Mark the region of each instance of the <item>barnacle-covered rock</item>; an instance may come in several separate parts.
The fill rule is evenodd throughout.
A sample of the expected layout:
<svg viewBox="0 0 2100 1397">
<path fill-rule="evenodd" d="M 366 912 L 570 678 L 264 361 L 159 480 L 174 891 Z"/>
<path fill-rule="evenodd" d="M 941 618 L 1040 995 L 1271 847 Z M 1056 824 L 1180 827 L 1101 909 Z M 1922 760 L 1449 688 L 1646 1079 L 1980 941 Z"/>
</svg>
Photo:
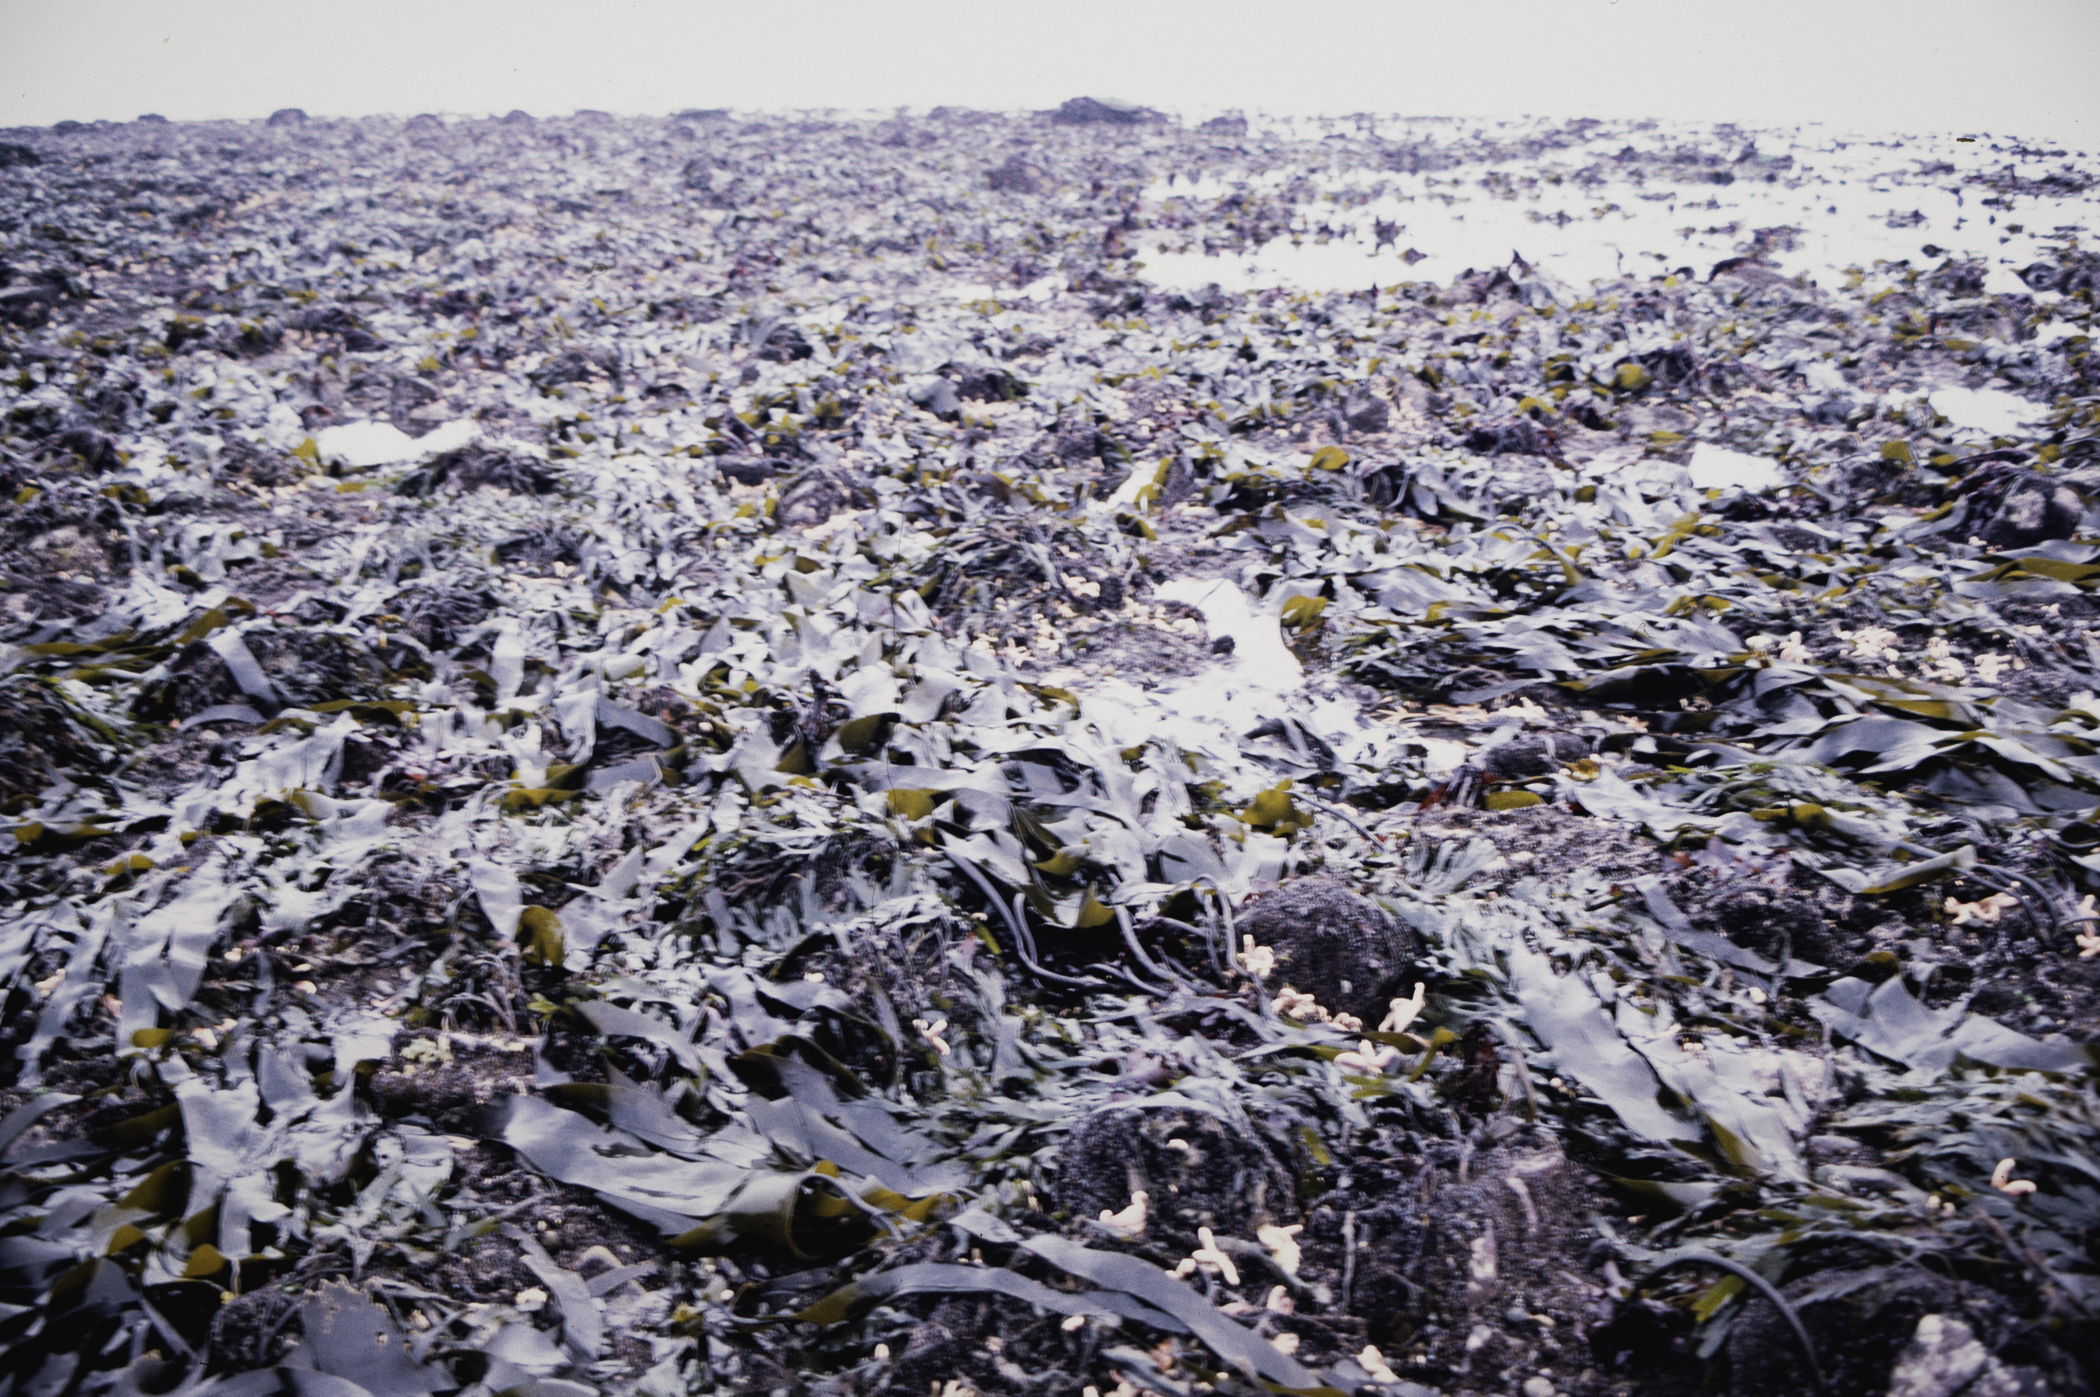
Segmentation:
<svg viewBox="0 0 2100 1397">
<path fill-rule="evenodd" d="M 1336 882 L 1318 877 L 1300 879 L 1253 899 L 1238 917 L 1238 931 L 1276 952 L 1272 985 L 1289 986 L 1310 995 L 1328 1012 L 1347 1012 L 1373 1026 L 1385 1015 L 1388 999 L 1405 990 L 1415 951 L 1414 935 L 1390 914 Z"/>
<path fill-rule="evenodd" d="M 1075 1125 L 1057 1156 L 1057 1198 L 1075 1225 L 1126 1209 L 1137 1191 L 1148 1194 L 1147 1216 L 1179 1237 L 1193 1237 L 1198 1227 L 1249 1238 L 1260 1224 L 1292 1220 L 1297 1208 L 1291 1179 L 1259 1136 L 1211 1112 L 1187 1107 L 1128 1105 L 1102 1108 Z"/>
</svg>

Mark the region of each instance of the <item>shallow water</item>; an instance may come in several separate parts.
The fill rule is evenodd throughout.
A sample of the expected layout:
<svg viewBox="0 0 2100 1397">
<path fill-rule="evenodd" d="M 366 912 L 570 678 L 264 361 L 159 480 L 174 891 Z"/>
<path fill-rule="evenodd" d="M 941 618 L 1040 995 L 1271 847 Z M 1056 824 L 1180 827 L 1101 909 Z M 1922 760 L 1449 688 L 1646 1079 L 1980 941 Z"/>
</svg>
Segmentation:
<svg viewBox="0 0 2100 1397">
<path fill-rule="evenodd" d="M 2005 390 L 1992 388 L 1957 388 L 1936 389 L 1928 398 L 1932 409 L 1956 425 L 1996 436 L 2014 435 L 2023 425 L 2030 425 L 2045 412 L 2044 408 Z"/>
<path fill-rule="evenodd" d="M 1885 260 L 1935 266 L 1945 256 L 1988 260 L 1987 293 L 2025 291 L 2015 272 L 2039 257 L 2034 231 L 2092 227 L 2100 205 L 2091 194 L 2007 195 L 2004 209 L 1982 206 L 1988 191 L 1961 183 L 1965 176 L 2010 166 L 2030 180 L 2064 164 L 2063 155 L 2010 151 L 1941 135 L 1890 143 L 1841 140 L 1807 128 L 1761 155 L 1790 155 L 1796 163 L 1770 181 L 1751 173 L 1719 185 L 1703 170 L 1687 170 L 1683 182 L 1613 178 L 1585 185 L 1571 177 L 1626 148 L 1716 147 L 1711 130 L 1666 126 L 1655 132 L 1615 134 L 1529 162 L 1482 162 L 1427 174 L 1349 168 L 1311 172 L 1323 195 L 1355 190 L 1377 194 L 1358 208 L 1301 203 L 1297 222 L 1334 233 L 1277 237 L 1245 253 L 1212 255 L 1169 238 L 1154 242 L 1142 255 L 1144 276 L 1171 288 L 1350 290 L 1407 281 L 1446 282 L 1470 269 L 1507 265 L 1513 253 L 1573 287 L 1624 274 L 1661 274 L 1685 268 L 1703 279 L 1718 261 L 1748 252 L 1756 229 L 1798 230 L 1768 258 L 1776 270 L 1822 283 Z M 1238 190 L 1272 194 L 1285 183 L 1285 172 L 1273 171 L 1246 181 L 1154 181 L 1146 196 L 1163 206 L 1178 198 L 1199 205 Z M 1392 246 L 1376 247 L 1373 222 L 1400 224 Z"/>
</svg>

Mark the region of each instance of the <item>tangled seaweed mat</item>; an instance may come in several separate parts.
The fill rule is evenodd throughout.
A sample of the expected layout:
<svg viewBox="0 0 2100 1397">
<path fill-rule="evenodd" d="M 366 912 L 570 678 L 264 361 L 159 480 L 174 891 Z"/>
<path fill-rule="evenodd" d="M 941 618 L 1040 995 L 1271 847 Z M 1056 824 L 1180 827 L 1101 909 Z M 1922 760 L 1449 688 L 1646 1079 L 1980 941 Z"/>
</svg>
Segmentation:
<svg viewBox="0 0 2100 1397">
<path fill-rule="evenodd" d="M 5 867 L 0 1394 L 40 1394 L 1120 1393 L 1919 1393 L 2088 1391 L 2100 1191 L 2091 1082 L 2100 863 L 2093 254 L 2016 226 L 2089 187 L 2056 153 L 2006 149 L 1961 175 L 1884 148 L 1888 188 L 1948 181 L 2039 251 L 2017 272 L 1935 253 L 1813 280 L 1777 268 L 1797 229 L 1738 230 L 1722 264 L 1571 287 L 1527 264 L 1332 293 L 1159 289 L 1146 248 L 1359 247 L 1389 273 L 1406 229 L 1354 221 L 1403 170 L 1436 197 L 1532 207 L 1631 182 L 1688 207 L 1733 179 L 1817 195 L 1830 173 L 1723 133 L 1606 126 L 1179 127 L 1141 109 L 1079 102 L 1052 119 L 953 111 L 873 122 L 729 116 L 166 125 L 16 133 L 0 184 L 5 607 L 0 783 L 14 841 Z"/>
</svg>

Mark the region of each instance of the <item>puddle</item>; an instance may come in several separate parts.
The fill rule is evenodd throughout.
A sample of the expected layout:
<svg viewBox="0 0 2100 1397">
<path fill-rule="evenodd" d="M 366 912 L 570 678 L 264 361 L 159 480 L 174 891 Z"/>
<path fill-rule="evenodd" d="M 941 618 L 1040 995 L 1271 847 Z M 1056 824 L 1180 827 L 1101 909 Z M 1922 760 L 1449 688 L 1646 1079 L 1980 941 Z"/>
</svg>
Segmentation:
<svg viewBox="0 0 2100 1397">
<path fill-rule="evenodd" d="M 1155 592 L 1159 601 L 1184 603 L 1202 611 L 1210 640 L 1232 639 L 1233 650 L 1191 676 L 1157 688 L 1141 688 L 1142 676 L 1078 680 L 1086 722 L 1109 741 L 1124 747 L 1164 738 L 1187 752 L 1200 752 L 1232 767 L 1240 764 L 1238 735 L 1288 702 L 1303 707 L 1304 670 L 1298 658 L 1284 645 L 1277 619 L 1254 606 L 1237 584 L 1227 580 L 1179 578 L 1162 583 Z M 1353 704 L 1336 722 L 1353 729 L 1358 724 Z"/>
<path fill-rule="evenodd" d="M 478 425 L 470 419 L 461 419 L 443 424 L 420 437 L 412 437 L 383 421 L 361 421 L 325 428 L 314 435 L 315 446 L 323 460 L 338 462 L 351 469 L 365 469 L 408 462 L 469 445 L 478 437 Z"/>
<path fill-rule="evenodd" d="M 1775 488 L 1784 483 L 1785 475 L 1776 461 L 1701 442 L 1694 450 L 1687 467 L 1691 484 L 1699 489 L 1736 488 L 1753 492 Z"/>
<path fill-rule="evenodd" d="M 1933 410 L 1958 426 L 1995 436 L 2010 436 L 2018 433 L 2023 424 L 2031 423 L 2046 415 L 2048 408 L 2001 389 L 1985 388 L 1943 388 L 1930 393 L 1928 400 Z"/>
<path fill-rule="evenodd" d="M 1303 682 L 1302 664 L 1283 642 L 1276 617 L 1255 611 L 1240 588 L 1231 581 L 1177 578 L 1160 585 L 1156 592 L 1160 600 L 1191 605 L 1201 611 L 1213 642 L 1229 639 L 1234 643 L 1229 662 L 1219 667 L 1244 684 L 1281 691 L 1295 688 Z"/>
</svg>

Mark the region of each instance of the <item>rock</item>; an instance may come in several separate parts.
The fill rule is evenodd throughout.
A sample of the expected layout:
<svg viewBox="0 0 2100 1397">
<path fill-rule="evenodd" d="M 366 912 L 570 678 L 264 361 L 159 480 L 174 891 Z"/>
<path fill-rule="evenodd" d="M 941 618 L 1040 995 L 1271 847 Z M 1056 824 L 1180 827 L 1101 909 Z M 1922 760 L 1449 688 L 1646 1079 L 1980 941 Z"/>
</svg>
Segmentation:
<svg viewBox="0 0 2100 1397">
<path fill-rule="evenodd" d="M 1862 1143 L 1849 1137 L 1833 1135 L 1814 1135 L 1806 1143 L 1806 1158 L 1813 1164 L 1837 1163 L 1871 1165 L 1879 1159 L 1878 1153 Z"/>
<path fill-rule="evenodd" d="M 210 1333 L 211 1371 L 236 1373 L 270 1366 L 297 1347 L 303 1334 L 297 1298 L 271 1287 L 238 1297 L 222 1306 L 213 1317 Z"/>
<path fill-rule="evenodd" d="M 955 383 L 957 396 L 966 401 L 986 402 L 993 401 L 1012 402 L 1028 397 L 1028 384 L 1003 369 L 950 363 L 941 372 Z"/>
<path fill-rule="evenodd" d="M 163 115 L 156 113 L 145 113 L 134 119 L 140 124 L 160 125 L 164 126 L 169 124 L 168 119 Z"/>
<path fill-rule="evenodd" d="M 1198 129 L 1203 133 L 1208 135 L 1239 138 L 1248 135 L 1248 125 L 1246 117 L 1237 115 L 1222 115 L 1203 122 Z"/>
<path fill-rule="evenodd" d="M 1112 441 L 1089 423 L 1073 423 L 1060 427 L 1054 439 L 1053 448 L 1058 458 L 1068 463 L 1076 463 L 1103 456 L 1114 448 Z"/>
<path fill-rule="evenodd" d="M 817 469 L 805 473 L 781 493 L 774 517 L 783 528 L 804 528 L 825 522 L 837 513 L 854 507 L 854 490 L 844 478 L 833 472 Z"/>
<path fill-rule="evenodd" d="M 1043 191 L 1045 174 L 1041 167 L 1025 161 L 1019 155 L 1008 157 L 1005 163 L 987 173 L 988 185 L 992 190 L 1012 193 L 1037 194 Z"/>
<path fill-rule="evenodd" d="M 1137 125 L 1162 120 L 1160 114 L 1153 110 L 1125 102 L 1089 97 L 1078 97 L 1065 101 L 1050 117 L 1054 123 L 1070 125 L 1103 124 L 1123 125 Z"/>
<path fill-rule="evenodd" d="M 1303 878 L 1253 900 L 1237 919 L 1237 931 L 1276 951 L 1276 969 L 1269 982 L 1273 988 L 1287 985 L 1310 995 L 1329 1012 L 1350 1012 L 1373 1026 L 1386 1015 L 1389 1000 L 1404 990 L 1415 947 L 1413 934 L 1382 910 L 1331 879 Z"/>
<path fill-rule="evenodd" d="M 756 350 L 756 357 L 773 363 L 783 363 L 810 358 L 814 351 L 800 330 L 791 323 L 780 323 L 769 332 Z"/>
<path fill-rule="evenodd" d="M 742 485 L 751 486 L 760 484 L 787 469 L 786 462 L 762 458 L 726 456 L 715 459 L 715 466 L 722 475 Z"/>
<path fill-rule="evenodd" d="M 1711 906 L 1708 913 L 1733 943 L 1775 959 L 1787 955 L 1815 958 L 1829 950 L 1825 922 L 1820 912 L 1804 899 L 1757 887 L 1727 892 Z"/>
<path fill-rule="evenodd" d="M 1497 422 L 1485 423 L 1468 431 L 1465 440 L 1466 449 L 1480 455 L 1492 456 L 1505 454 L 1546 455 L 1552 452 L 1551 438 L 1546 430 L 1529 419 L 1520 417 Z"/>
<path fill-rule="evenodd" d="M 1359 432 L 1374 433 L 1386 431 L 1390 420 L 1390 407 L 1386 402 L 1359 388 L 1346 398 L 1341 409 L 1343 418 L 1349 427 Z"/>
<path fill-rule="evenodd" d="M 1677 341 L 1662 348 L 1635 356 L 1634 361 L 1648 370 L 1656 381 L 1668 388 L 1693 381 L 1699 377 L 1701 368 L 1697 355 L 1689 344 L 1683 341 Z"/>
<path fill-rule="evenodd" d="M 1899 1356 L 1889 1378 L 1888 1397 L 1982 1397 L 2019 1397 L 2023 1385 L 1988 1351 L 1962 1319 L 1932 1312 L 1919 1319 L 1910 1343 Z"/>
<path fill-rule="evenodd" d="M 1199 1226 L 1210 1227 L 1220 1234 L 1248 1238 L 1260 1224 L 1285 1222 L 1297 1214 L 1291 1180 L 1266 1144 L 1211 1114 L 1189 1107 L 1120 1105 L 1098 1110 L 1075 1126 L 1058 1156 L 1057 1198 L 1075 1223 L 1127 1208 L 1135 1191 L 1147 1192 L 1149 1225 L 1181 1238 L 1192 1237 Z"/>
<path fill-rule="evenodd" d="M 2071 486 L 2029 473 L 2015 478 L 1999 496 L 1996 505 L 1976 533 L 1994 550 L 2030 547 L 2046 541 L 2071 538 L 2084 514 L 2084 502 Z"/>
<path fill-rule="evenodd" d="M 959 416 L 961 404 L 955 385 L 945 378 L 935 378 L 911 391 L 911 400 L 933 415 L 951 421 Z"/>
<path fill-rule="evenodd" d="M 498 604 L 489 594 L 463 586 L 421 586 L 407 593 L 404 601 L 397 603 L 408 632 L 428 648 L 448 648 L 457 643 L 460 637 L 482 621 Z"/>
<path fill-rule="evenodd" d="M 403 494 L 418 496 L 432 494 L 442 488 L 468 490 L 487 486 L 518 494 L 543 495 L 555 491 L 560 478 L 543 463 L 509 453 L 471 445 L 442 453 L 401 480 L 395 488 Z"/>
<path fill-rule="evenodd" d="M 536 124 L 536 118 L 529 113 L 521 109 L 513 109 L 504 115 L 500 120 L 502 124 L 515 126 Z"/>
<path fill-rule="evenodd" d="M 51 311 L 59 299 L 58 288 L 46 286 L 28 286 L 0 290 L 0 321 L 31 329 L 37 328 L 48 322 Z"/>
<path fill-rule="evenodd" d="M 1797 1309 L 1832 1392 L 1882 1393 L 1888 1390 L 1895 1362 L 1910 1342 L 1923 1315 L 1944 1312 L 1957 1298 L 1953 1286 L 1939 1277 L 1912 1270 L 1876 1267 L 1845 1271 L 1822 1271 L 1788 1282 L 1780 1291 Z M 1726 1344 L 1733 1397 L 1793 1397 L 1814 1387 L 1800 1345 L 1783 1316 L 1762 1295 L 1751 1297 L 1736 1320 Z"/>
<path fill-rule="evenodd" d="M 1536 734 L 1519 737 L 1483 752 L 1479 764 L 1493 779 L 1505 781 L 1525 780 L 1550 775 L 1564 762 L 1575 761 L 1588 754 L 1586 742 L 1565 735 Z"/>
<path fill-rule="evenodd" d="M 99 472 L 117 469 L 121 463 L 114 440 L 105 434 L 83 426 L 76 426 L 61 432 L 51 439 L 50 446 L 72 454 L 88 469 Z"/>
<path fill-rule="evenodd" d="M 1595 1236 L 1588 1222 L 1588 1201 L 1576 1172 L 1556 1145 L 1538 1147 L 1499 1146 L 1471 1157 L 1462 1178 L 1450 1167 L 1431 1169 L 1403 1216 L 1381 1226 L 1361 1243 L 1378 1271 L 1390 1269 L 1410 1283 L 1388 1306 L 1396 1318 L 1433 1319 L 1444 1336 L 1432 1342 L 1432 1357 L 1445 1363 L 1464 1360 L 1463 1341 L 1475 1323 L 1500 1324 L 1513 1307 L 1522 1314 L 1535 1310 L 1544 1296 L 1565 1286 L 1560 1271 L 1583 1271 L 1582 1257 Z"/>
<path fill-rule="evenodd" d="M 1694 1328 L 1690 1314 L 1684 1309 L 1633 1294 L 1613 1305 L 1608 1318 L 1589 1327 L 1586 1338 L 1597 1364 L 1607 1369 L 1651 1368 L 1686 1359 L 1686 1342 Z"/>
<path fill-rule="evenodd" d="M 0 169 L 41 165 L 43 159 L 33 148 L 21 144 L 10 142 L 0 142 Z"/>
<path fill-rule="evenodd" d="M 273 127 L 282 127 L 302 125 L 309 120 L 307 113 L 302 108 L 288 107 L 274 111 L 267 119 L 266 125 Z"/>
</svg>

